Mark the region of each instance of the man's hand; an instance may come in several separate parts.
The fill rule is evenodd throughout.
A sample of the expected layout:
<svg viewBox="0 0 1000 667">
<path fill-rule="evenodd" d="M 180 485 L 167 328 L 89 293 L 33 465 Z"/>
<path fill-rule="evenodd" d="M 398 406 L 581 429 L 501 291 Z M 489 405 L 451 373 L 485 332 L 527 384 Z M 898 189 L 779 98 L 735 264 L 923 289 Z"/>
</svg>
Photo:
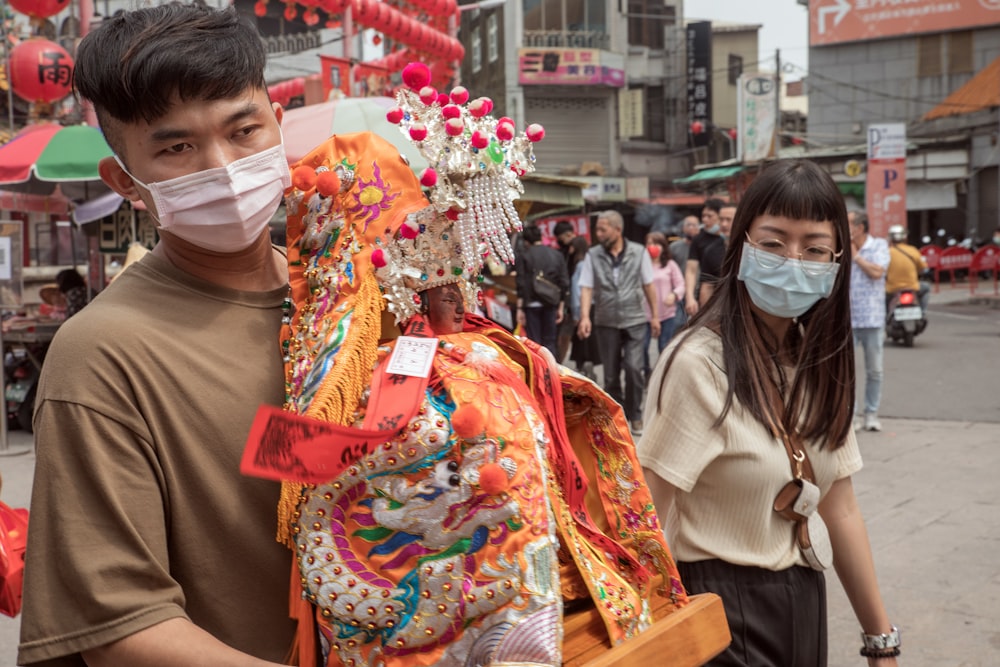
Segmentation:
<svg viewBox="0 0 1000 667">
<path fill-rule="evenodd" d="M 584 315 L 580 320 L 577 327 L 577 333 L 580 339 L 586 339 L 590 336 L 592 328 L 591 322 L 588 316 Z"/>
<path fill-rule="evenodd" d="M 564 312 L 564 304 L 561 302 L 558 307 L 556 318 L 556 325 L 560 324 L 564 321 L 565 317 Z"/>
<path fill-rule="evenodd" d="M 693 316 L 697 314 L 700 307 L 697 299 L 692 297 L 687 297 L 685 303 L 685 310 L 689 316 Z"/>
<path fill-rule="evenodd" d="M 654 318 L 654 320 L 650 322 L 651 332 L 651 337 L 655 339 L 659 337 L 661 330 L 661 324 L 658 319 Z"/>
</svg>

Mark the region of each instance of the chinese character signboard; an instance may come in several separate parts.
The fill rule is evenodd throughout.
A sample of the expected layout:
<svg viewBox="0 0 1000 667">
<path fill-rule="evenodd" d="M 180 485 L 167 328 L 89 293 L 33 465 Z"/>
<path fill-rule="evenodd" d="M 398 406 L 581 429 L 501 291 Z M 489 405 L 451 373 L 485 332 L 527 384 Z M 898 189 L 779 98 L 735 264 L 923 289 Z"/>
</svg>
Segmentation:
<svg viewBox="0 0 1000 667">
<path fill-rule="evenodd" d="M 692 132 L 693 146 L 705 146 L 709 144 L 712 135 L 710 128 L 712 113 L 712 91 L 711 22 L 696 22 L 688 24 L 686 29 L 687 45 L 687 82 L 688 116 L 689 123 L 701 123 L 702 132 Z"/>
<path fill-rule="evenodd" d="M 773 78 L 756 74 L 744 74 L 740 76 L 737 91 L 738 112 L 737 116 L 738 132 L 738 140 L 737 153 L 744 162 L 754 162 L 763 160 L 774 155 L 776 123 L 776 86 Z"/>
<path fill-rule="evenodd" d="M 595 49 L 544 48 L 522 48 L 518 50 L 519 62 L 519 84 L 524 85 L 601 85 L 620 88 L 625 86 L 625 64 L 623 55 Z"/>
<path fill-rule="evenodd" d="M 101 253 L 126 254 L 132 243 L 137 242 L 150 249 L 155 245 L 157 239 L 156 226 L 155 222 L 147 211 L 132 211 L 127 203 L 116 211 L 97 222 L 98 247 Z"/>
<path fill-rule="evenodd" d="M 929 32 L 939 32 L 1000 23 L 1000 0 L 813 0 L 809 2 L 810 46 L 817 46 Z"/>
<path fill-rule="evenodd" d="M 868 127 L 868 158 L 866 189 L 866 211 L 868 215 L 871 235 L 885 238 L 890 225 L 907 225 L 906 180 L 906 144 L 905 125 L 898 123 L 891 124 L 873 124 Z"/>
</svg>

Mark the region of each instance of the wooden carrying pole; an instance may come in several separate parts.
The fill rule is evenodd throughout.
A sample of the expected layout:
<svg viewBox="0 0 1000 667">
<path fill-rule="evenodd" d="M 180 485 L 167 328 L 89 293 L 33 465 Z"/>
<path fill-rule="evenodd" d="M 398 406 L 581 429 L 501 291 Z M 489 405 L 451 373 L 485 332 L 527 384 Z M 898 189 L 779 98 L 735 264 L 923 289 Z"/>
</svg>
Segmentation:
<svg viewBox="0 0 1000 667">
<path fill-rule="evenodd" d="M 673 667 L 696 667 L 704 664 L 724 650 L 729 645 L 731 638 L 721 598 L 713 593 L 691 595 L 688 605 L 676 610 L 665 600 L 654 612 L 655 623 L 641 634 L 613 648 L 608 647 L 607 631 L 599 614 L 592 605 L 566 615 L 564 623 L 563 667 L 607 667 L 629 665 L 669 665 Z"/>
</svg>

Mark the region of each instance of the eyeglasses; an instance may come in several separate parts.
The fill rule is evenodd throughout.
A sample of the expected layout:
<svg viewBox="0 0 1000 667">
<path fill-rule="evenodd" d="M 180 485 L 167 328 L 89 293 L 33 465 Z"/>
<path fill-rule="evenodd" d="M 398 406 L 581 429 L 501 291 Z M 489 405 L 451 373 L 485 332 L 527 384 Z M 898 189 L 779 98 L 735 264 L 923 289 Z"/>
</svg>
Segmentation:
<svg viewBox="0 0 1000 667">
<path fill-rule="evenodd" d="M 802 260 L 801 268 L 806 275 L 817 276 L 836 272 L 839 266 L 836 261 L 844 252 L 835 252 L 827 246 L 818 245 L 807 247 L 797 255 L 797 259 Z M 757 263 L 761 268 L 769 270 L 776 269 L 785 263 L 789 256 L 786 244 L 780 240 L 768 238 L 755 241 L 746 233 L 747 242 L 751 245 L 751 253 Z"/>
</svg>

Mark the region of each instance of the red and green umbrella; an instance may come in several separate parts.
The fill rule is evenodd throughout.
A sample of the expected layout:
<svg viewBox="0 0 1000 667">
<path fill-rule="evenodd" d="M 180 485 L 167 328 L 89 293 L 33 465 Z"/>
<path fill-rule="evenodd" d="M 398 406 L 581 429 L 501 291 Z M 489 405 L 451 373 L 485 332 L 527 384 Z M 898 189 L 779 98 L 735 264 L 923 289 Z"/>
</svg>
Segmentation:
<svg viewBox="0 0 1000 667">
<path fill-rule="evenodd" d="M 0 148 L 0 189 L 36 192 L 40 194 L 50 194 L 56 184 L 80 183 L 85 185 L 89 182 L 99 181 L 98 164 L 101 159 L 113 154 L 100 130 L 86 125 L 64 126 L 54 123 L 41 123 L 26 127 Z M 65 194 L 67 188 L 61 187 Z"/>
</svg>

